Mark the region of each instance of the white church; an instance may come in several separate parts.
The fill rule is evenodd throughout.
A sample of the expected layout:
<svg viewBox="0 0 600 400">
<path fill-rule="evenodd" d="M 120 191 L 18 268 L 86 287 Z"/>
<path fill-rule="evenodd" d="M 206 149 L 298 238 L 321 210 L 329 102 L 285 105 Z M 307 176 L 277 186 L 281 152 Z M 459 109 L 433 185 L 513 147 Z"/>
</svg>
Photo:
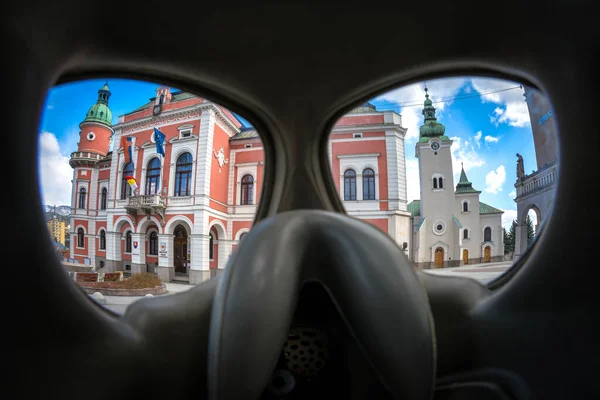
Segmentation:
<svg viewBox="0 0 600 400">
<path fill-rule="evenodd" d="M 458 185 L 454 185 L 453 170 L 451 152 L 452 140 L 445 135 L 445 126 L 437 122 L 434 108 L 425 87 L 426 97 L 423 111 L 424 123 L 420 128 L 419 140 L 416 145 L 416 156 L 419 161 L 420 199 L 408 204 L 408 210 L 411 214 L 411 230 L 412 234 L 409 252 L 411 260 L 418 269 L 451 267 L 486 262 L 503 261 L 504 251 L 502 220 L 502 211 L 484 203 L 479 200 L 480 191 L 473 188 L 462 168 Z"/>
</svg>

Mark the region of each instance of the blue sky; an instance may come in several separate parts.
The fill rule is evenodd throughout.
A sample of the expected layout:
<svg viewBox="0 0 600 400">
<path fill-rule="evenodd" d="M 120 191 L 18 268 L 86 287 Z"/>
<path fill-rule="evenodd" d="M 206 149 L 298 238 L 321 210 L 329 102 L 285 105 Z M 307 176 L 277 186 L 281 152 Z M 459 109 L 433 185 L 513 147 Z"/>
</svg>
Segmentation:
<svg viewBox="0 0 600 400">
<path fill-rule="evenodd" d="M 454 139 L 452 149 L 455 181 L 457 181 L 462 161 L 474 188 L 482 191 L 481 200 L 495 207 L 505 210 L 504 223 L 509 223 L 516 214 L 516 205 L 513 200 L 516 175 L 516 153 L 523 155 L 526 174 L 537 169 L 532 135 L 527 108 L 518 83 L 506 81 L 478 78 L 451 78 L 427 81 L 429 93 L 437 110 L 438 121 L 446 125 L 446 135 Z M 89 108 L 97 100 L 97 90 L 107 81 L 103 79 L 77 82 L 58 86 L 50 90 L 40 126 L 40 182 L 44 204 L 69 204 L 72 170 L 68 164 L 68 156 L 77 148 L 79 125 Z M 419 197 L 417 162 L 414 156 L 415 143 L 418 136 L 418 127 L 422 124 L 423 90 L 425 83 L 417 83 L 384 94 L 370 101 L 380 110 L 394 110 L 402 115 L 403 124 L 408 130 L 405 142 L 409 201 Z M 117 122 L 118 117 L 146 103 L 155 95 L 156 83 L 109 78 L 108 83 L 112 94 L 109 103 L 113 116 L 113 123 Z"/>
</svg>

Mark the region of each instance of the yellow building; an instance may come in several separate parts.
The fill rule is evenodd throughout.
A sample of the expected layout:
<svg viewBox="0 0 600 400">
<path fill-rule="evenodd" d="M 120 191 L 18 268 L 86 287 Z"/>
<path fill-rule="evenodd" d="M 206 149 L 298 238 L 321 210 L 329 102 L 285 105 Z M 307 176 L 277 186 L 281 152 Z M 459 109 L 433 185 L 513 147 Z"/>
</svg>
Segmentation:
<svg viewBox="0 0 600 400">
<path fill-rule="evenodd" d="M 65 238 L 68 233 L 69 225 L 64 222 L 57 219 L 50 219 L 47 223 L 50 235 L 53 240 L 65 246 Z"/>
</svg>

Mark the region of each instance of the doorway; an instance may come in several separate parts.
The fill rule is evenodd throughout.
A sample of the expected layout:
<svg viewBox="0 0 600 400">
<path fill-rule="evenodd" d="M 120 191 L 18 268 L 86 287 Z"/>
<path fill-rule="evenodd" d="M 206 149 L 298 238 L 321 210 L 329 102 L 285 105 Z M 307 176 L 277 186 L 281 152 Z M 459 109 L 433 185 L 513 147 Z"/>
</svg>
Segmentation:
<svg viewBox="0 0 600 400">
<path fill-rule="evenodd" d="M 174 263 L 175 273 L 179 275 L 187 275 L 188 271 L 188 237 L 186 229 L 183 226 L 179 225 L 174 229 Z"/>
<path fill-rule="evenodd" d="M 444 262 L 444 252 L 443 248 L 439 247 L 435 249 L 434 267 L 437 268 L 443 268 Z"/>
<path fill-rule="evenodd" d="M 466 265 L 470 262 L 468 262 L 469 258 L 469 251 L 467 249 L 463 249 L 462 256 L 463 260 L 463 264 Z"/>
<path fill-rule="evenodd" d="M 490 246 L 486 246 L 484 250 L 484 262 L 491 262 L 491 250 Z"/>
</svg>

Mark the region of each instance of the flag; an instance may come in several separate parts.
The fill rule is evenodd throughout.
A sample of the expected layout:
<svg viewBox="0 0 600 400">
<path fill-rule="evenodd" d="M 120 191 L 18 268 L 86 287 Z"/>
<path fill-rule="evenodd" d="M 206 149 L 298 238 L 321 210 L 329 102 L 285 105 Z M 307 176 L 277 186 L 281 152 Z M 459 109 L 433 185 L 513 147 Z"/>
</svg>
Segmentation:
<svg viewBox="0 0 600 400">
<path fill-rule="evenodd" d="M 130 175 L 129 175 L 125 177 L 132 190 L 134 194 L 134 196 L 137 192 L 138 186 L 136 181 L 134 177 Z"/>
<path fill-rule="evenodd" d="M 132 138 L 130 137 L 122 137 L 121 140 L 121 145 L 123 149 L 125 162 L 127 164 L 131 162 L 133 158 L 132 153 Z"/>
<path fill-rule="evenodd" d="M 156 148 L 156 152 L 160 154 L 164 157 L 165 156 L 164 147 L 163 148 L 164 143 L 165 135 L 160 131 L 156 128 L 154 128 L 154 133 Z"/>
</svg>

